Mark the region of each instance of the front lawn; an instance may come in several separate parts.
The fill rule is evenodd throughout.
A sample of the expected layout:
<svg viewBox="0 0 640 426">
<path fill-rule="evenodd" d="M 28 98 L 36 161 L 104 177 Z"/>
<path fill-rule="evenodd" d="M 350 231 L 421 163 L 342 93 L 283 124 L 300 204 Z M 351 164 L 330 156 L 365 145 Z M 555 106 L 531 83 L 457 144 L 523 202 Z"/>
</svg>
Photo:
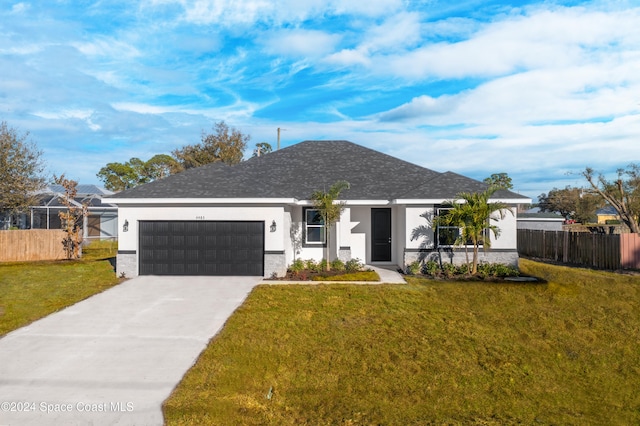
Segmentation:
<svg viewBox="0 0 640 426">
<path fill-rule="evenodd" d="M 108 259 L 100 261 L 67 261 L 0 264 L 0 336 L 84 299 L 111 287 L 119 282 Z"/>
<path fill-rule="evenodd" d="M 447 282 L 408 277 L 409 285 L 273 285 L 257 287 L 214 339 L 164 405 L 165 421 L 170 425 L 297 424 L 384 425 L 463 424 L 501 425 L 506 424 L 640 424 L 640 277 L 551 266 L 522 260 L 523 273 L 544 278 L 547 283 L 515 283 Z"/>
</svg>

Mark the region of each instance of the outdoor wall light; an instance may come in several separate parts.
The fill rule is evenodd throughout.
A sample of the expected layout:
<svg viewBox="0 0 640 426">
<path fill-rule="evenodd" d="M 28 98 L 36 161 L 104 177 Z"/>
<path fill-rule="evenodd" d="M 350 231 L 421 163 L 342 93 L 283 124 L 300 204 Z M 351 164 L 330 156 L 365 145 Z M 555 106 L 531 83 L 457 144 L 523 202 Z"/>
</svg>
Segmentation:
<svg viewBox="0 0 640 426">
<path fill-rule="evenodd" d="M 129 225 L 128 220 L 125 220 L 123 224 L 123 232 L 128 232 L 128 229 Z"/>
<path fill-rule="evenodd" d="M 277 228 L 277 226 L 275 220 L 273 220 L 271 225 L 270 226 L 270 232 L 275 232 Z"/>
</svg>

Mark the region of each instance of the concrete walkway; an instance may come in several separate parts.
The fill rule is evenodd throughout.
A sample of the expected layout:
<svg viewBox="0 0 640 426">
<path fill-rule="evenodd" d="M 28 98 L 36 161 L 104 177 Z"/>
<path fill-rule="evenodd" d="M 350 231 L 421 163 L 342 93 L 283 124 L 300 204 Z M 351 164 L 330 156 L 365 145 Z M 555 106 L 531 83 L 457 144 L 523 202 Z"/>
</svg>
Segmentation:
<svg viewBox="0 0 640 426">
<path fill-rule="evenodd" d="M 402 275 L 397 271 L 397 266 L 384 267 L 367 265 L 367 267 L 372 269 L 377 272 L 381 279 L 380 282 L 387 284 L 406 284 L 406 282 Z"/>
<path fill-rule="evenodd" d="M 233 311 L 241 304 L 260 278 L 251 277 L 153 277 L 147 276 L 133 279 L 0 338 L 0 425 L 163 425 L 161 405 L 191 366 L 212 337 L 219 331 Z"/>
</svg>

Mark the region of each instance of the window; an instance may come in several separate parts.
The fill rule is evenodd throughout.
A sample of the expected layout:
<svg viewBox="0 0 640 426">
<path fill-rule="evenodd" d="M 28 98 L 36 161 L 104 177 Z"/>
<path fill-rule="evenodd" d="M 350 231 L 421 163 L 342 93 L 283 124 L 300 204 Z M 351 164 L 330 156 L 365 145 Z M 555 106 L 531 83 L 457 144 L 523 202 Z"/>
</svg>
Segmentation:
<svg viewBox="0 0 640 426">
<path fill-rule="evenodd" d="M 453 226 L 439 225 L 435 227 L 436 241 L 438 246 L 453 246 L 460 235 L 461 231 L 460 227 Z M 446 215 L 452 208 L 436 208 L 436 215 L 439 217 Z"/>
<path fill-rule="evenodd" d="M 456 242 L 460 236 L 461 230 L 460 228 L 451 226 L 437 226 L 437 240 L 439 246 L 453 246 Z"/>
<path fill-rule="evenodd" d="M 305 242 L 308 244 L 324 244 L 326 240 L 325 235 L 325 226 L 323 218 L 319 210 L 310 208 L 304 210 L 305 230 Z"/>
<path fill-rule="evenodd" d="M 445 226 L 441 225 L 436 227 L 435 231 L 437 244 L 442 247 L 452 246 L 456 244 L 461 236 L 462 232 L 462 228 L 455 226 Z M 437 215 L 440 216 L 446 215 L 452 208 L 443 207 L 445 208 L 437 208 Z M 466 245 L 470 246 L 473 245 L 472 241 L 470 239 L 466 241 Z M 479 245 L 483 245 L 481 241 Z M 483 231 L 483 235 L 485 234 Z"/>
</svg>

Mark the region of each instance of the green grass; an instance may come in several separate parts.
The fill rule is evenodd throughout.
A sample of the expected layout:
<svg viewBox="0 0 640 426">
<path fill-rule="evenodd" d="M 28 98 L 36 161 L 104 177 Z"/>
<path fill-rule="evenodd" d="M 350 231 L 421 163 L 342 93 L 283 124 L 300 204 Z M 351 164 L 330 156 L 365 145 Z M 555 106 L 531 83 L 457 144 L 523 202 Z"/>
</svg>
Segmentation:
<svg viewBox="0 0 640 426">
<path fill-rule="evenodd" d="M 335 275 L 331 275 L 325 276 L 321 275 L 313 276 L 312 279 L 314 281 L 373 281 L 380 281 L 380 276 L 374 271 L 357 271 L 359 272 L 346 273 Z"/>
<path fill-rule="evenodd" d="M 619 425 L 640 424 L 640 277 L 545 265 L 522 260 L 522 273 L 543 277 L 548 282 L 540 284 L 433 281 L 409 277 L 409 285 L 290 285 L 257 287 L 211 343 L 165 403 L 164 412 L 167 425 L 333 424 L 341 425 L 508 424 Z"/>
<path fill-rule="evenodd" d="M 67 261 L 0 264 L 0 336 L 75 303 L 115 285 L 119 282 L 109 261 Z"/>
<path fill-rule="evenodd" d="M 115 258 L 117 253 L 118 243 L 117 241 L 107 240 L 97 240 L 91 242 L 87 245 L 83 247 L 82 252 L 82 259 L 87 260 L 99 260 L 111 258 Z"/>
</svg>

